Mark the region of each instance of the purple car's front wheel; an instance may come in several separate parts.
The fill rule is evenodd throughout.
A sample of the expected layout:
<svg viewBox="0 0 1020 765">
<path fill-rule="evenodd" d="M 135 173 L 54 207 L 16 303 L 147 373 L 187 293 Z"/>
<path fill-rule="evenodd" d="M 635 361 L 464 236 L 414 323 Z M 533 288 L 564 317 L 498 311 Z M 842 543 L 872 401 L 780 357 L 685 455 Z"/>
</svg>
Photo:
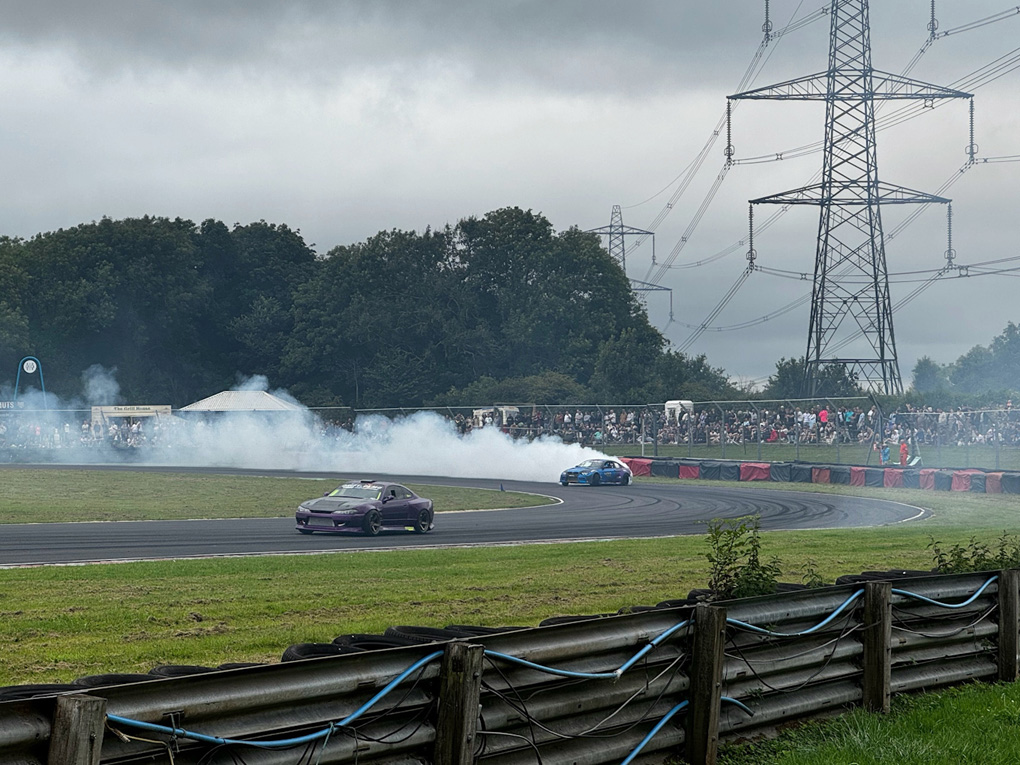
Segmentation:
<svg viewBox="0 0 1020 765">
<path fill-rule="evenodd" d="M 378 535 L 382 527 L 382 520 L 381 515 L 378 510 L 371 510 L 366 515 L 362 524 L 362 528 L 365 534 L 373 536 Z"/>
</svg>

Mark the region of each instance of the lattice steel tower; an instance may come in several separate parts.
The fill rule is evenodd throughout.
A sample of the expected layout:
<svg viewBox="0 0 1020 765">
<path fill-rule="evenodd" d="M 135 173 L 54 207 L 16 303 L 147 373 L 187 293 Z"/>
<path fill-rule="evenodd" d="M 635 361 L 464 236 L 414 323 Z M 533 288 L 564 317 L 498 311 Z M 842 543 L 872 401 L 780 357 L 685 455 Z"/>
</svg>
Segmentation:
<svg viewBox="0 0 1020 765">
<path fill-rule="evenodd" d="M 820 210 L 805 371 L 805 394 L 816 395 L 820 370 L 829 365 L 841 365 L 866 389 L 889 394 L 902 393 L 903 388 L 897 359 L 881 215 L 882 204 L 947 203 L 951 200 L 879 181 L 875 133 L 875 101 L 895 99 L 932 101 L 943 98 L 971 98 L 971 94 L 872 70 L 868 0 L 831 0 L 828 71 L 729 96 L 729 99 L 759 99 L 825 101 L 826 113 L 823 169 L 821 183 L 753 200 L 750 204 L 817 205 Z"/>
<path fill-rule="evenodd" d="M 625 236 L 630 235 L 637 235 L 643 238 L 650 236 L 654 237 L 654 232 L 623 225 L 622 209 L 620 205 L 614 205 L 612 208 L 610 225 L 589 230 L 589 232 L 599 234 L 608 237 L 608 252 L 619 264 L 626 275 L 626 249 Z"/>
<path fill-rule="evenodd" d="M 652 244 L 652 263 L 655 264 L 655 235 L 653 231 L 646 230 L 624 225 L 621 205 L 612 206 L 610 225 L 587 230 L 588 232 L 608 237 L 608 253 L 618 262 L 626 277 L 626 236 L 637 236 L 642 239 L 651 238 Z M 672 289 L 628 277 L 632 290 L 639 293 L 646 292 L 669 292 L 669 321 L 673 322 Z"/>
</svg>

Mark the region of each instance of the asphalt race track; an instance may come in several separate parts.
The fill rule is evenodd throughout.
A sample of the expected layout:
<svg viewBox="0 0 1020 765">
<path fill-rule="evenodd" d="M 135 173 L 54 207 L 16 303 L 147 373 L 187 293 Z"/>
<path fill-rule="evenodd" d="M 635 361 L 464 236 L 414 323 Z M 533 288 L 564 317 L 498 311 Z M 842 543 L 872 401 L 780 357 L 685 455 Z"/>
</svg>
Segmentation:
<svg viewBox="0 0 1020 765">
<path fill-rule="evenodd" d="M 311 553 L 350 550 L 510 544 L 672 536 L 704 533 L 709 520 L 759 514 L 763 530 L 843 528 L 887 525 L 924 517 L 924 511 L 898 502 L 804 492 L 666 484 L 641 483 L 624 487 L 562 487 L 556 483 L 502 482 L 504 489 L 552 496 L 561 500 L 559 504 L 508 510 L 437 513 L 434 530 L 430 534 L 384 533 L 376 537 L 296 533 L 293 518 L 218 520 L 104 522 L 3 525 L 0 529 L 0 566 L 14 566 L 222 556 Z M 392 479 L 407 483 L 473 487 L 499 489 L 500 481 L 403 476 Z M 342 479 L 350 477 L 339 473 L 298 473 L 255 470 L 202 469 L 198 472 Z M 196 469 L 112 466 L 104 468 L 193 473 Z M 101 470 L 104 466 L 78 466 Z M 56 469 L 76 466 L 54 465 Z"/>
</svg>

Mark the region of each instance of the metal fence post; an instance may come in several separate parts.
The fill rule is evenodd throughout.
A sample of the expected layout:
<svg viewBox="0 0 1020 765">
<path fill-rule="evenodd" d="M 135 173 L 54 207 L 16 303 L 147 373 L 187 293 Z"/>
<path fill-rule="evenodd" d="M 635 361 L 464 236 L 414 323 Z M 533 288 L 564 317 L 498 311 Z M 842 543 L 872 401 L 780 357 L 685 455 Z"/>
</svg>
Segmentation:
<svg viewBox="0 0 1020 765">
<path fill-rule="evenodd" d="M 753 402 L 748 402 L 755 412 L 755 422 L 754 426 L 755 440 L 757 444 L 757 458 L 760 463 L 762 460 L 762 447 L 761 443 L 762 439 L 762 424 L 763 422 L 761 412 Z"/>
<path fill-rule="evenodd" d="M 1018 642 L 1020 635 L 1020 569 L 1008 569 L 1000 572 L 998 595 L 999 615 L 998 680 L 1008 682 L 1014 682 L 1020 678 L 1020 662 L 1018 656 L 1020 649 Z"/>
<path fill-rule="evenodd" d="M 695 421 L 695 410 L 693 404 L 688 415 L 688 459 L 693 456 L 694 433 Z"/>
<path fill-rule="evenodd" d="M 692 664 L 690 672 L 690 702 L 687 719 L 686 752 L 687 762 L 693 765 L 714 765 L 718 759 L 719 725 L 726 629 L 726 608 L 701 604 L 695 609 Z"/>
<path fill-rule="evenodd" d="M 721 458 L 726 459 L 726 440 L 725 417 L 725 411 L 717 402 L 715 405 L 720 413 L 720 418 L 719 429 L 721 449 Z M 707 433 L 706 436 L 706 441 L 707 440 Z"/>
<path fill-rule="evenodd" d="M 887 713 L 890 709 L 891 685 L 891 628 L 892 624 L 891 607 L 892 584 L 888 582 L 869 582 L 865 584 L 864 603 L 864 624 L 862 661 L 863 665 L 863 704 L 868 711 Z"/>
<path fill-rule="evenodd" d="M 995 469 L 1000 470 L 1000 438 L 1001 428 L 997 422 L 997 418 L 993 417 L 992 419 L 993 427 L 992 426 L 995 451 Z"/>
<path fill-rule="evenodd" d="M 480 692 L 484 646 L 459 642 L 450 642 L 445 649 L 441 669 L 438 714 L 435 747 L 435 762 L 447 765 L 471 765 L 474 761 L 475 739 L 480 707 Z"/>
<path fill-rule="evenodd" d="M 57 697 L 47 762 L 51 765 L 98 765 L 100 760 L 107 705 L 106 698 L 85 695 L 69 695 Z"/>
</svg>

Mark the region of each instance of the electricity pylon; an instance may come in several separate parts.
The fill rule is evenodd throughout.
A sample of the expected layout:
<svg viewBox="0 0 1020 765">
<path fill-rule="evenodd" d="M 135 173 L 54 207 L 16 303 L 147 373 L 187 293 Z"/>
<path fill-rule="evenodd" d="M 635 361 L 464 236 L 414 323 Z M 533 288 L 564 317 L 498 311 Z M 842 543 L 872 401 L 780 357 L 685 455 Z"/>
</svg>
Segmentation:
<svg viewBox="0 0 1020 765">
<path fill-rule="evenodd" d="M 652 263 L 655 264 L 654 239 L 654 232 L 623 225 L 622 209 L 620 205 L 613 205 L 610 225 L 588 230 L 589 233 L 594 233 L 608 237 L 608 253 L 618 262 L 626 277 L 626 235 L 637 235 L 643 237 L 652 237 Z M 670 301 L 669 322 L 673 322 L 672 289 L 628 277 L 633 292 L 644 292 L 661 291 L 668 292 Z"/>
<path fill-rule="evenodd" d="M 868 0 L 831 0 L 828 71 L 732 95 L 728 99 L 825 101 L 826 113 L 823 169 L 821 183 L 751 200 L 751 204 L 816 205 L 820 210 L 805 371 L 805 394 L 816 395 L 820 370 L 828 365 L 840 365 L 866 389 L 887 394 L 900 394 L 903 389 L 897 358 L 880 206 L 888 204 L 950 203 L 948 199 L 879 181 L 875 133 L 875 102 L 885 100 L 922 100 L 927 104 L 941 98 L 972 98 L 971 94 L 906 78 L 872 69 Z M 855 355 L 839 352 L 846 347 L 861 351 Z M 727 156 L 732 157 L 732 146 L 727 147 Z"/>
</svg>

